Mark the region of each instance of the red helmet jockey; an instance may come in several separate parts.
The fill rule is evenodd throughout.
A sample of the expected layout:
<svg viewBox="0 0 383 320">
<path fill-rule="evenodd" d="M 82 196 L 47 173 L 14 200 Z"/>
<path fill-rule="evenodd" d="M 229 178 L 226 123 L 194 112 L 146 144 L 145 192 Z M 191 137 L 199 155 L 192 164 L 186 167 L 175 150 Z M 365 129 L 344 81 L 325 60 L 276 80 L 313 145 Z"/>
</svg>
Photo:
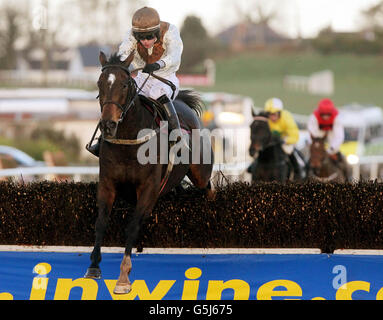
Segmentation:
<svg viewBox="0 0 383 320">
<path fill-rule="evenodd" d="M 339 113 L 334 104 L 330 99 L 326 98 L 327 99 L 322 99 L 319 103 L 317 108 L 314 112 L 315 117 L 318 121 L 319 126 L 321 130 L 328 131 L 332 130 L 333 125 L 334 121 L 338 114 Z"/>
</svg>

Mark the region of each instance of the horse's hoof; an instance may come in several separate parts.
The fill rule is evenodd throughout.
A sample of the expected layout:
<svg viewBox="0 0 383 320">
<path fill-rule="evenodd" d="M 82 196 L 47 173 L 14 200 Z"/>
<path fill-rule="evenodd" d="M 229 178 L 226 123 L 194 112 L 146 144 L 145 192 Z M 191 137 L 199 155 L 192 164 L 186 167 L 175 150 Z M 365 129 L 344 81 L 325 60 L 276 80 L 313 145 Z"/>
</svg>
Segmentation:
<svg viewBox="0 0 383 320">
<path fill-rule="evenodd" d="M 86 274 L 85 273 L 84 278 L 101 279 L 101 272 L 100 268 L 88 268 Z"/>
<path fill-rule="evenodd" d="M 126 284 L 116 285 L 113 292 L 115 294 L 128 294 L 131 290 L 131 283 Z"/>
</svg>

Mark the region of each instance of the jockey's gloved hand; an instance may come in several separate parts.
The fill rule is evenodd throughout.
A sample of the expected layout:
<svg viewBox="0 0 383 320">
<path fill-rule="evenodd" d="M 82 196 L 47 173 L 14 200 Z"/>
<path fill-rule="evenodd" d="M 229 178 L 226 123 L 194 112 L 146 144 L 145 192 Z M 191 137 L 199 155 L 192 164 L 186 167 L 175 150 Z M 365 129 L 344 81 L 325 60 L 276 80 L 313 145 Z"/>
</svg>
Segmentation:
<svg viewBox="0 0 383 320">
<path fill-rule="evenodd" d="M 281 132 L 275 130 L 271 132 L 272 136 L 275 137 L 281 137 Z"/>
<path fill-rule="evenodd" d="M 144 73 L 151 73 L 160 69 L 160 67 L 159 63 L 155 63 L 151 64 L 147 64 L 142 71 Z"/>
<path fill-rule="evenodd" d="M 334 161 L 339 161 L 339 155 L 336 153 L 332 154 L 329 154 L 329 157 Z"/>
</svg>

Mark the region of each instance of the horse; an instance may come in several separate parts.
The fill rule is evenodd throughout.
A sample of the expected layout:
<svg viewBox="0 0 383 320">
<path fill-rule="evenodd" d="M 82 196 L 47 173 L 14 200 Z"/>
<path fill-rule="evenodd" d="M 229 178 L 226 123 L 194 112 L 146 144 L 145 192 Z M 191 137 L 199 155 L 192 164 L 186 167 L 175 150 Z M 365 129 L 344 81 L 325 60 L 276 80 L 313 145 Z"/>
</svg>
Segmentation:
<svg viewBox="0 0 383 320">
<path fill-rule="evenodd" d="M 326 136 L 322 138 L 318 138 L 311 136 L 312 144 L 311 142 L 310 149 L 309 167 L 308 174 L 309 178 L 322 182 L 345 182 L 347 179 L 347 177 L 341 168 L 335 164 L 334 160 L 331 159 L 327 151 L 325 146 Z"/>
<path fill-rule="evenodd" d="M 293 171 L 287 154 L 282 150 L 282 141 L 279 137 L 272 134 L 269 127 L 267 114 L 262 112 L 255 116 L 251 125 L 250 124 L 251 142 L 249 149 L 249 153 L 255 160 L 249 169 L 252 175 L 252 181 L 273 181 L 284 182 L 291 179 L 290 173 Z"/>
<path fill-rule="evenodd" d="M 131 74 L 129 67 L 133 59 L 134 52 L 122 62 L 119 55 L 115 53 L 110 56 L 108 60 L 104 53 L 100 52 L 99 59 L 102 69 L 97 83 L 99 90 L 99 99 L 101 110 L 101 118 L 99 124 L 101 133 L 99 159 L 99 179 L 97 193 L 98 216 L 95 225 L 95 241 L 93 250 L 90 257 L 91 263 L 85 275 L 86 278 L 100 279 L 101 246 L 107 226 L 107 221 L 112 209 L 114 202 L 119 191 L 132 189 L 135 200 L 135 207 L 130 220 L 127 224 L 125 230 L 125 251 L 120 267 L 120 274 L 113 292 L 119 294 L 129 293 L 131 289 L 129 274 L 132 268 L 131 256 L 132 248 L 136 243 L 143 219 L 152 211 L 159 197 L 167 193 L 180 184 L 186 175 L 196 187 L 204 191 L 208 199 L 214 199 L 214 193 L 210 181 L 214 161 L 210 141 L 205 141 L 199 151 L 200 160 L 202 160 L 204 152 L 212 152 L 211 161 L 194 161 L 190 163 L 182 163 L 174 164 L 169 153 L 169 162 L 159 161 L 158 155 L 154 164 L 150 162 L 143 164 L 138 158 L 139 149 L 145 143 L 155 140 L 154 147 L 160 148 L 160 139 L 154 140 L 165 128 L 155 120 L 158 113 L 147 107 Z M 203 128 L 199 116 L 202 109 L 202 102 L 195 92 L 188 90 L 181 90 L 173 102 L 182 125 L 187 130 L 191 148 L 194 139 L 190 139 L 190 131 Z M 139 138 L 145 128 L 151 132 Z M 187 150 L 190 155 L 192 150 Z M 153 73 L 147 76 L 155 76 Z"/>
</svg>

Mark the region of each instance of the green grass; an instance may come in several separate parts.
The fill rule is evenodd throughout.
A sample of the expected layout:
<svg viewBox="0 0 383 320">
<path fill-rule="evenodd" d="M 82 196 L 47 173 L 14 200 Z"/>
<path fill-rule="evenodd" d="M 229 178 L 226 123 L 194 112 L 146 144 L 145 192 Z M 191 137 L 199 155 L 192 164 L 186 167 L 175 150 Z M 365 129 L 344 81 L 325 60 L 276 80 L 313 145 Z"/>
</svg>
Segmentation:
<svg viewBox="0 0 383 320">
<path fill-rule="evenodd" d="M 253 99 L 256 106 L 262 107 L 267 99 L 274 96 L 281 98 L 288 109 L 295 113 L 310 114 L 323 96 L 314 96 L 307 93 L 290 90 L 283 88 L 283 79 L 285 75 L 298 75 L 307 76 L 318 71 L 329 69 L 334 72 L 335 80 L 335 93 L 330 97 L 338 106 L 353 102 L 383 106 L 383 56 L 333 55 L 325 56 L 317 54 L 303 53 L 294 53 L 280 54 L 261 52 L 263 53 L 248 53 L 240 54 L 234 57 L 217 59 L 216 64 L 217 69 L 215 86 L 207 88 L 197 88 L 202 91 L 221 91 L 249 96 Z"/>
</svg>

